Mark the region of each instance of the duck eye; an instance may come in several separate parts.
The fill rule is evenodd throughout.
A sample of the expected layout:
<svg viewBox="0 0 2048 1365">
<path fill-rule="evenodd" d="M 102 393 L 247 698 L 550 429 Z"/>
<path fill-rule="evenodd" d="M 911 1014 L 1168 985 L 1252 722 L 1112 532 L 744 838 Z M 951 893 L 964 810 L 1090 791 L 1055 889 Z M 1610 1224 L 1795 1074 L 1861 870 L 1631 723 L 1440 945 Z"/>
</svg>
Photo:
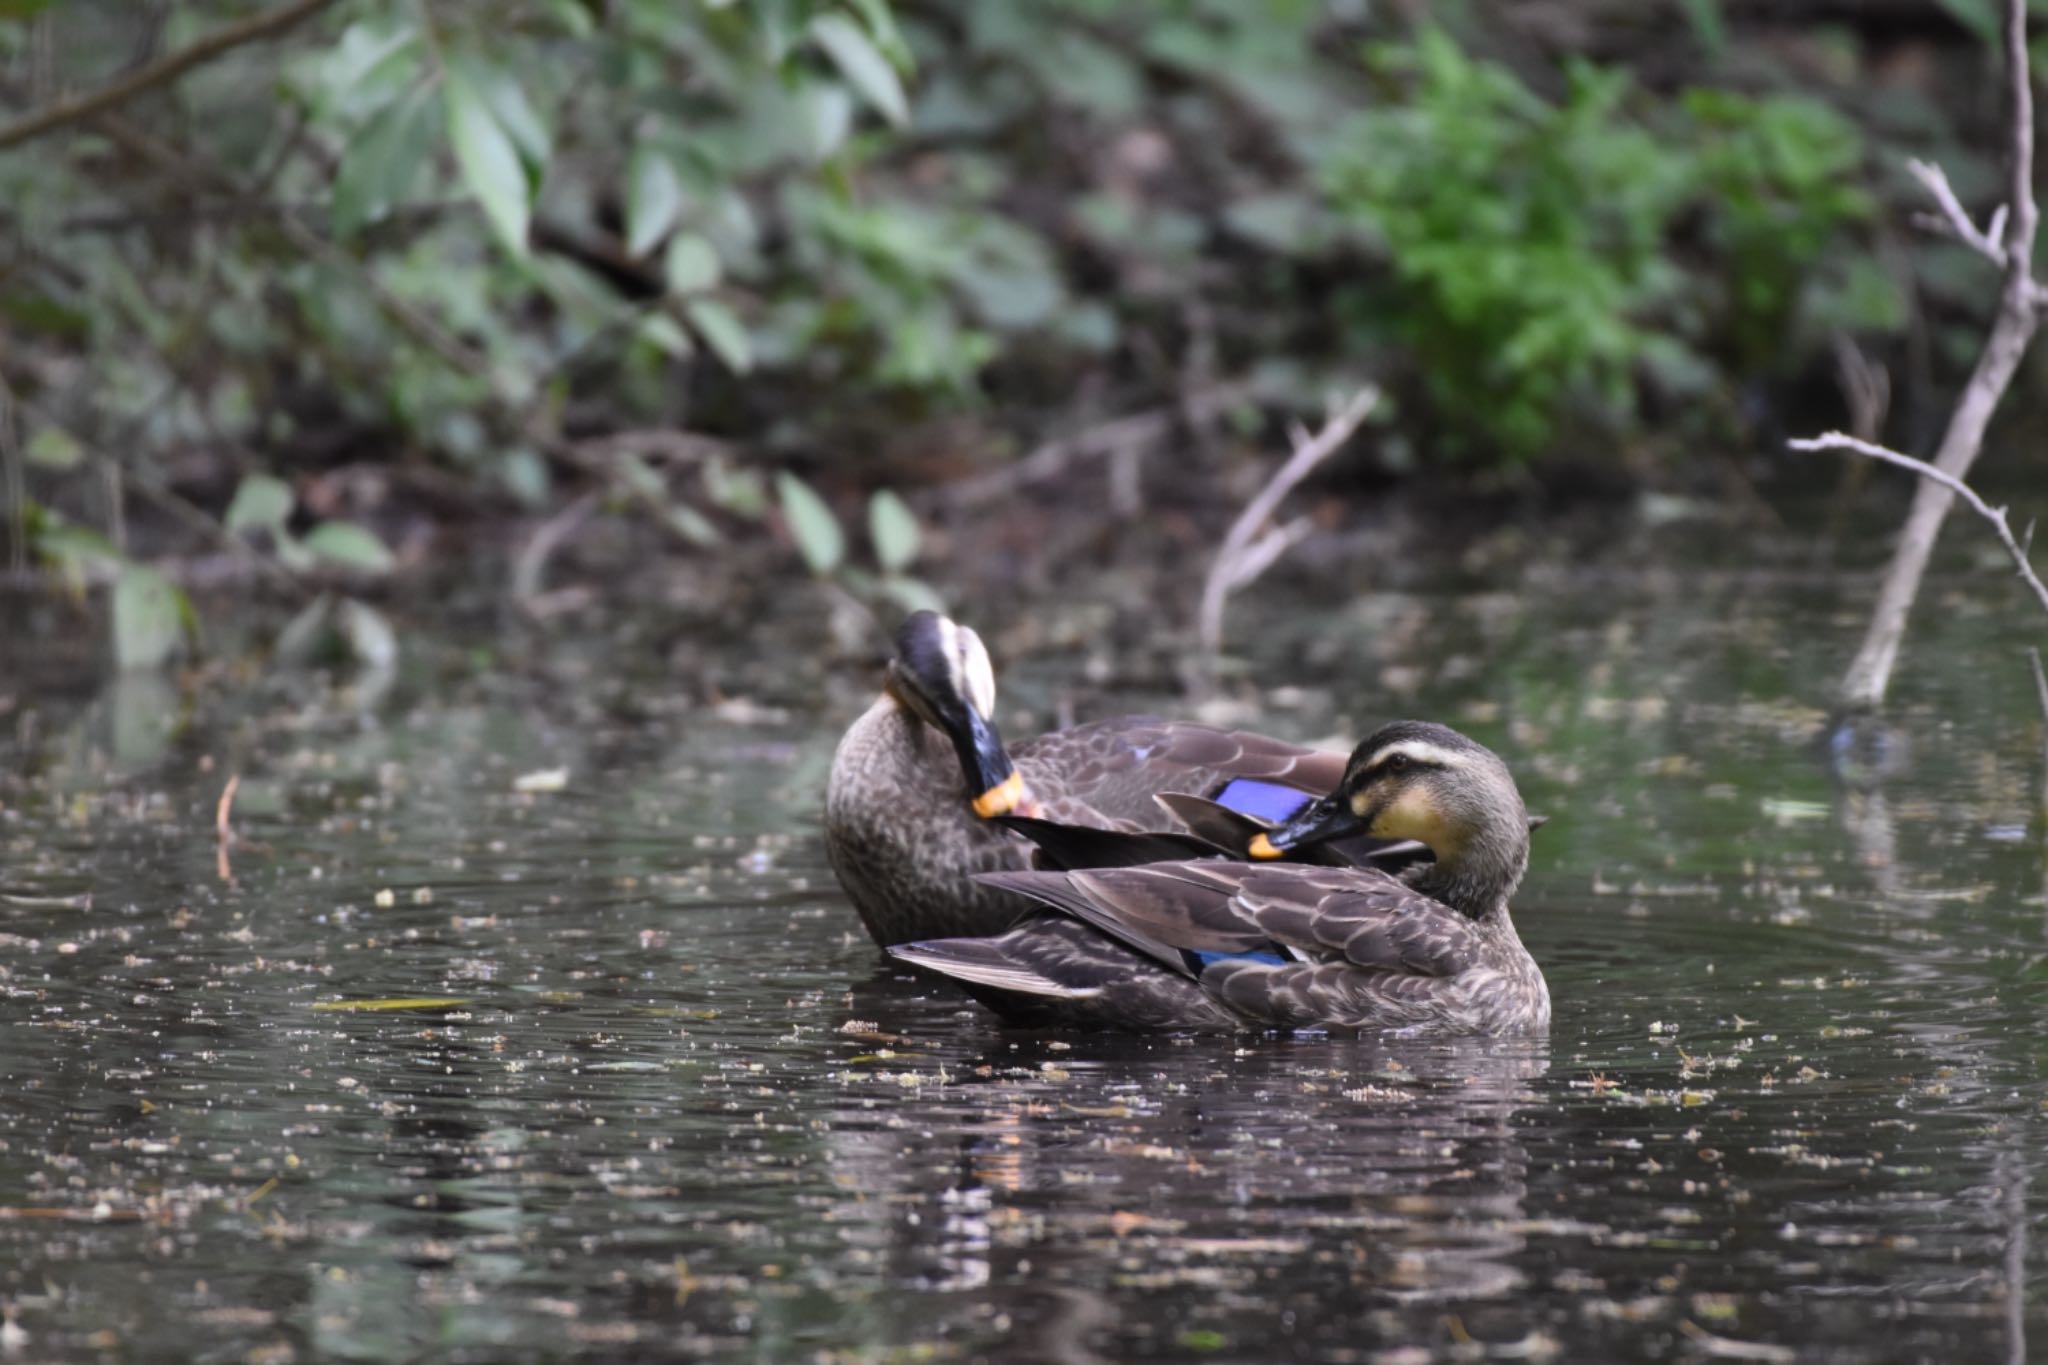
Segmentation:
<svg viewBox="0 0 2048 1365">
<path fill-rule="evenodd" d="M 1385 766 L 1388 772 L 1397 774 L 1407 771 L 1411 765 L 1411 760 L 1409 754 L 1396 752 L 1386 760 Z"/>
</svg>

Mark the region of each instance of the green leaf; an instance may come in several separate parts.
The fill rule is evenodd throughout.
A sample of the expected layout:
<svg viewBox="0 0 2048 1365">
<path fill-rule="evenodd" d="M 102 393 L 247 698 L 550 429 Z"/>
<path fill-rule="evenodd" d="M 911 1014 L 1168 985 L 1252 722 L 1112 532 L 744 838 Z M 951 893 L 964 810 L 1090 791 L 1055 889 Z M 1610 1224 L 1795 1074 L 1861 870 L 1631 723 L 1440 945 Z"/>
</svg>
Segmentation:
<svg viewBox="0 0 2048 1365">
<path fill-rule="evenodd" d="M 653 312 L 646 315 L 636 327 L 636 336 L 674 359 L 687 359 L 695 350 L 679 323 L 665 312 Z"/>
<path fill-rule="evenodd" d="M 303 547 L 317 558 L 377 575 L 388 573 L 396 564 L 395 558 L 379 537 L 367 529 L 352 522 L 333 520 L 320 523 L 304 538 Z"/>
<path fill-rule="evenodd" d="M 118 549 L 105 537 L 89 529 L 61 522 L 33 528 L 30 537 L 38 558 L 55 569 L 73 593 L 83 595 L 90 574 L 119 570 L 125 563 Z"/>
<path fill-rule="evenodd" d="M 436 131 L 434 89 L 424 82 L 382 108 L 350 144 L 342 157 L 332 192 L 333 229 L 338 236 L 349 236 L 366 224 L 379 221 L 408 196 L 420 170 L 432 153 Z"/>
<path fill-rule="evenodd" d="M 696 509 L 681 501 L 670 502 L 665 511 L 665 518 L 673 530 L 686 541 L 701 548 L 710 548 L 722 544 L 724 538 L 713 523 Z"/>
<path fill-rule="evenodd" d="M 328 638 L 329 619 L 333 606 L 333 599 L 324 592 L 298 612 L 279 633 L 274 648 L 276 659 L 289 664 L 303 664 L 311 661 Z"/>
<path fill-rule="evenodd" d="M 628 168 L 627 199 L 627 251 L 634 258 L 642 257 L 675 226 L 687 201 L 684 187 L 671 159 L 656 148 L 643 143 L 635 149 Z"/>
<path fill-rule="evenodd" d="M 525 86 L 504 67 L 479 65 L 472 67 L 475 83 L 501 127 L 511 139 L 535 186 L 539 183 L 551 155 L 551 134 L 528 100 Z"/>
<path fill-rule="evenodd" d="M 1999 40 L 1999 15 L 1990 0 L 1936 0 L 1937 4 L 1987 47 L 1995 47 Z"/>
<path fill-rule="evenodd" d="M 900 575 L 887 575 L 875 584 L 876 589 L 906 612 L 930 610 L 943 614 L 948 610 L 946 602 L 931 586 L 918 578 Z"/>
<path fill-rule="evenodd" d="M 665 257 L 665 272 L 669 288 L 677 294 L 690 294 L 714 287 L 721 278 L 720 262 L 715 248 L 703 237 L 693 233 L 678 235 L 670 241 Z"/>
<path fill-rule="evenodd" d="M 516 147 L 475 84 L 460 68 L 449 67 L 444 80 L 443 91 L 450 140 L 463 174 L 501 242 L 517 257 L 528 254 L 527 237 L 531 206 L 530 184 Z"/>
<path fill-rule="evenodd" d="M 341 637 L 358 663 L 369 669 L 389 669 L 395 665 L 398 653 L 397 637 L 385 617 L 373 608 L 353 598 L 344 598 L 339 605 L 338 626 Z"/>
<path fill-rule="evenodd" d="M 801 154 L 814 164 L 823 164 L 838 152 L 851 133 L 855 106 L 853 98 L 843 87 L 835 83 L 816 83 L 798 92 L 794 100 L 793 120 L 805 135 Z"/>
<path fill-rule="evenodd" d="M 294 506 L 295 500 L 291 487 L 275 477 L 261 474 L 252 474 L 244 477 L 238 486 L 225 515 L 225 527 L 231 533 L 249 529 L 261 529 L 276 532 L 282 529 Z"/>
<path fill-rule="evenodd" d="M 900 497 L 892 491 L 885 489 L 873 493 L 868 508 L 869 537 L 879 564 L 887 574 L 899 574 L 916 560 L 920 549 L 921 533 L 915 517 Z"/>
<path fill-rule="evenodd" d="M 112 624 L 116 659 L 123 671 L 160 667 L 180 649 L 192 608 L 182 591 L 151 569 L 132 565 L 125 568 L 114 586 L 112 597 Z"/>
<path fill-rule="evenodd" d="M 852 8 L 858 12 L 875 44 L 900 71 L 911 70 L 912 53 L 896 22 L 888 0 L 851 0 Z"/>
<path fill-rule="evenodd" d="M 67 470 L 75 468 L 83 461 L 85 453 L 79 441 L 68 432 L 58 426 L 44 426 L 35 432 L 26 445 L 24 453 L 30 463 L 54 470 Z"/>
<path fill-rule="evenodd" d="M 812 572 L 821 577 L 829 576 L 843 561 L 845 546 L 844 534 L 837 519 L 824 501 L 803 480 L 784 470 L 777 479 L 782 510 L 796 544 Z"/>
<path fill-rule="evenodd" d="M 751 346 L 744 325 L 723 303 L 711 298 L 695 298 L 686 303 L 685 310 L 692 326 L 727 366 L 736 373 L 747 373 L 752 367 Z"/>
<path fill-rule="evenodd" d="M 551 486 L 551 474 L 545 459 L 533 448 L 521 446 L 509 450 L 500 460 L 497 473 L 500 481 L 523 505 L 532 510 L 539 510 L 546 506 Z"/>
<path fill-rule="evenodd" d="M 1710 57 L 1718 58 L 1726 49 L 1726 24 L 1721 9 L 1721 0 L 1681 0 L 1681 6 L 1694 33 Z"/>
<path fill-rule="evenodd" d="M 827 13 L 814 17 L 809 24 L 809 35 L 829 56 L 847 80 L 871 106 L 897 127 L 906 126 L 909 115 L 906 96 L 896 71 L 859 26 L 843 14 Z"/>
<path fill-rule="evenodd" d="M 623 452 L 614 459 L 614 473 L 626 491 L 658 507 L 666 504 L 668 497 L 666 479 L 640 456 L 630 452 Z"/>
<path fill-rule="evenodd" d="M 758 520 L 766 514 L 768 507 L 766 483 L 759 470 L 742 466 L 732 466 L 723 458 L 715 456 L 704 462 L 701 473 L 704 492 L 713 504 L 732 514 Z"/>
</svg>

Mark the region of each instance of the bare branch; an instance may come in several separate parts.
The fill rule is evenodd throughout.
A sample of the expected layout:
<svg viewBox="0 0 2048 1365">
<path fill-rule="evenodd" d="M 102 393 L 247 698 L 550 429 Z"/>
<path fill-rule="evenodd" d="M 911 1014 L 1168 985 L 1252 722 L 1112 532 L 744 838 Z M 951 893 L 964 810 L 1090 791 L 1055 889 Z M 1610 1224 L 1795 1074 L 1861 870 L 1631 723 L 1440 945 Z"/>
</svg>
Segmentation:
<svg viewBox="0 0 2048 1365">
<path fill-rule="evenodd" d="M 109 111 L 146 90 L 167 82 L 236 46 L 279 33 L 327 7 L 334 0 L 296 0 L 292 3 L 220 28 L 193 43 L 96 90 L 60 101 L 0 129 L 0 151 L 18 145 L 58 128 Z"/>
<path fill-rule="evenodd" d="M 1828 432 L 1816 438 L 1791 440 L 1790 448 L 1805 451 L 1836 449 L 1849 450 L 1912 471 L 1924 479 L 1940 485 L 1964 500 L 1971 509 L 1992 525 L 2001 543 L 2013 560 L 2022 579 L 2032 591 L 2044 610 L 2048 612 L 2048 588 L 2035 573 L 2024 550 L 2010 528 L 2006 508 L 1992 508 L 1968 485 L 1937 467 L 1916 458 L 1840 432 Z"/>
<path fill-rule="evenodd" d="M 1198 640 L 1205 671 L 1211 668 L 1221 648 L 1224 605 L 1229 592 L 1252 581 L 1308 532 L 1301 522 L 1254 542 L 1283 499 L 1301 480 L 1345 443 L 1376 405 L 1380 392 L 1370 384 L 1357 392 L 1311 437 L 1297 425 L 1291 428 L 1295 437 L 1293 452 L 1233 522 L 1206 578 L 1198 615 Z"/>
<path fill-rule="evenodd" d="M 1290 549 L 1313 533 L 1314 525 L 1312 518 L 1300 517 L 1282 526 L 1270 530 L 1247 546 L 1231 569 L 1226 591 L 1234 590 L 1253 581 Z"/>
<path fill-rule="evenodd" d="M 1841 700 L 1852 709 L 1873 709 L 1882 702 L 1932 549 L 1953 500 L 1981 450 L 1988 423 L 2009 386 L 2035 332 L 2048 292 L 2030 273 L 2039 216 L 2032 189 L 2034 133 L 2026 34 L 2027 0 L 2005 0 L 2003 28 L 2009 106 L 2007 210 L 1993 217 L 1989 233 L 1977 230 L 1938 168 L 1917 163 L 1911 168 L 1942 208 L 1943 222 L 1978 253 L 1999 264 L 2005 275 L 1998 311 L 1969 380 L 1958 398 L 1931 467 L 1941 478 L 1922 477 L 1883 580 L 1862 642 L 1841 683 Z M 1883 449 L 1863 443 L 1849 447 L 1869 453 Z M 1909 458 L 1887 451 L 1882 457 L 1898 463 Z M 2010 542 L 2009 527 L 2000 533 Z"/>
<path fill-rule="evenodd" d="M 2002 269 L 2006 266 L 2006 251 L 1998 239 L 2006 214 L 2004 205 L 1994 213 L 1989 232 L 1979 230 L 1957 198 L 1942 168 L 1935 164 L 1914 159 L 1907 162 L 1907 169 L 1935 200 L 1941 212 L 1938 218 L 1931 215 L 1919 215 L 1922 221 L 1941 225 L 1965 245 L 1985 256 Z"/>
</svg>

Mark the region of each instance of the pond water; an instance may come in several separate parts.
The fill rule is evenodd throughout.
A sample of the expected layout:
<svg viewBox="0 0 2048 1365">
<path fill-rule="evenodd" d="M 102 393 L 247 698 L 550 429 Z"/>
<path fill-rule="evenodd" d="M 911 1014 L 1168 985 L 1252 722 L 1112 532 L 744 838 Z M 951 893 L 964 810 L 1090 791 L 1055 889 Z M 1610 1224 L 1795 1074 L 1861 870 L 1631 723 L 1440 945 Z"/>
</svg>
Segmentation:
<svg viewBox="0 0 2048 1365">
<path fill-rule="evenodd" d="M 473 628 L 398 613 L 409 662 L 394 680 L 219 666 L 187 685 L 27 668 L 38 617 L 0 686 L 0 1349 L 21 1359 L 1489 1360 L 1493 1358 L 2022 1361 L 2047 1350 L 2048 972 L 2039 721 L 2020 648 L 2040 632 L 2005 576 L 1960 551 L 1928 588 L 1897 689 L 1896 735 L 1860 758 L 1873 786 L 1831 779 L 1820 702 L 1854 642 L 1868 588 L 1801 541 L 1637 526 L 1589 553 L 1497 536 L 1399 576 L 1300 571 L 1232 607 L 1246 688 L 1210 713 L 1295 738 L 1342 741 L 1404 713 L 1449 720 L 1498 748 L 1548 815 L 1516 916 L 1557 1001 L 1547 1040 L 1502 1042 L 1265 1037 L 1144 1040 L 1009 1034 L 953 991 L 881 965 L 824 865 L 817 808 L 834 739 L 874 687 L 873 661 L 826 649 L 824 596 L 779 584 L 776 611 L 650 606 L 626 621 Z M 1145 582 L 1103 574 L 1087 600 L 970 609 L 1003 662 L 1006 731 L 1136 709 L 1183 711 Z M 216 840 L 216 807 L 232 774 L 234 844 Z"/>
</svg>

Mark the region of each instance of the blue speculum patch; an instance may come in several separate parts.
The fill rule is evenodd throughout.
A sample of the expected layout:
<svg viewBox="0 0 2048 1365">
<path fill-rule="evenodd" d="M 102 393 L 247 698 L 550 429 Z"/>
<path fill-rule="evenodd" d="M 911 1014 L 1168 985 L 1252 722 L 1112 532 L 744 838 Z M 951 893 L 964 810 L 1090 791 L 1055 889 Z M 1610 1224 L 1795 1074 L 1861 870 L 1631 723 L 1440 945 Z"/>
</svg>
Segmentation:
<svg viewBox="0 0 2048 1365">
<path fill-rule="evenodd" d="M 1259 951 L 1240 953 L 1208 952 L 1184 950 L 1187 956 L 1195 961 L 1197 972 L 1218 961 L 1253 961 L 1277 966 L 1286 964 L 1287 960 L 1274 951 Z"/>
<path fill-rule="evenodd" d="M 1290 786 L 1256 779 L 1242 778 L 1232 780 L 1215 797 L 1217 803 L 1246 815 L 1277 824 L 1288 820 L 1315 799 L 1312 795 Z"/>
</svg>

